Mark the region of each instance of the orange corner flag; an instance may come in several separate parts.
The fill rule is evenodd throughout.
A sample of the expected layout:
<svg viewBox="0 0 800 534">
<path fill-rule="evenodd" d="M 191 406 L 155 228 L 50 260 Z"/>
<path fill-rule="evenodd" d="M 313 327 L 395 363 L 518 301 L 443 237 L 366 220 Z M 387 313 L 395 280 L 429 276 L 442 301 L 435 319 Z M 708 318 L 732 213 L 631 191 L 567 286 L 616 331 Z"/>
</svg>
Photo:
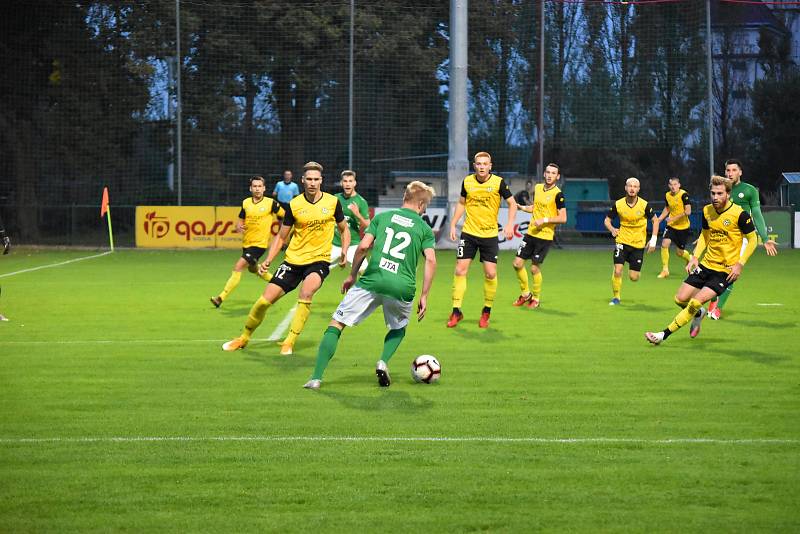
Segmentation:
<svg viewBox="0 0 800 534">
<path fill-rule="evenodd" d="M 104 187 L 103 191 L 101 204 L 100 211 L 100 215 L 101 219 L 108 211 L 109 207 L 109 199 L 108 188 Z"/>
</svg>

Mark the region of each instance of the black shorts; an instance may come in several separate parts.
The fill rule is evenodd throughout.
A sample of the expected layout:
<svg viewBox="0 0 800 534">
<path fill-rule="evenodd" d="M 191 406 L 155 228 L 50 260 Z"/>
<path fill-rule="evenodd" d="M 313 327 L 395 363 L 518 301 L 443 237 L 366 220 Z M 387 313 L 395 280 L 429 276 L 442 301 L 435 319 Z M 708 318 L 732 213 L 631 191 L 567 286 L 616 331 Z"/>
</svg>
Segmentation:
<svg viewBox="0 0 800 534">
<path fill-rule="evenodd" d="M 539 264 L 543 263 L 546 256 L 552 243 L 552 240 L 546 240 L 532 236 L 526 234 L 523 239 L 523 243 L 519 245 L 516 255 L 523 260 L 531 259 L 533 264 L 539 265 Z"/>
<path fill-rule="evenodd" d="M 277 285 L 287 293 L 294 289 L 307 277 L 313 273 L 318 274 L 323 281 L 329 275 L 329 266 L 328 262 L 322 261 L 304 265 L 296 265 L 283 262 L 278 268 L 269 283 Z"/>
<path fill-rule="evenodd" d="M 266 252 L 267 248 L 253 247 L 247 247 L 242 249 L 242 253 L 241 257 L 247 261 L 250 266 L 255 266 L 262 255 Z"/>
<path fill-rule="evenodd" d="M 636 271 L 640 271 L 643 263 L 644 253 L 645 248 L 636 248 L 629 245 L 619 244 L 615 244 L 615 250 L 613 258 L 613 264 L 624 264 L 626 261 L 629 265 L 629 270 Z"/>
<path fill-rule="evenodd" d="M 685 250 L 687 241 L 689 240 L 690 234 L 690 229 L 688 228 L 681 230 L 677 230 L 667 225 L 663 233 L 663 239 L 670 239 L 677 248 Z"/>
<path fill-rule="evenodd" d="M 693 287 L 700 289 L 707 287 L 715 291 L 716 295 L 721 295 L 728 287 L 733 285 L 733 282 L 729 282 L 727 278 L 729 274 L 726 272 L 712 270 L 700 264 L 685 280 L 684 282 Z"/>
<path fill-rule="evenodd" d="M 457 249 L 457 260 L 464 259 L 473 259 L 478 251 L 480 251 L 480 262 L 497 263 L 497 259 L 499 251 L 499 243 L 497 237 L 478 237 L 462 232 Z"/>
</svg>

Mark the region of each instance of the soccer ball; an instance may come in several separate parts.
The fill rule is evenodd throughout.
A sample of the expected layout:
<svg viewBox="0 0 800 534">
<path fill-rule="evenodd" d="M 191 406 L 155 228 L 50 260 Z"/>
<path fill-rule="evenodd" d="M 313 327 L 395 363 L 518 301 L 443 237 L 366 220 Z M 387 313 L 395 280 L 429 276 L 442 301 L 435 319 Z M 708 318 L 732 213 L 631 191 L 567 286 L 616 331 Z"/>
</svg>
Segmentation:
<svg viewBox="0 0 800 534">
<path fill-rule="evenodd" d="M 411 371 L 412 377 L 416 382 L 427 383 L 438 381 L 441 375 L 441 366 L 438 360 L 433 355 L 420 355 L 411 363 Z"/>
</svg>

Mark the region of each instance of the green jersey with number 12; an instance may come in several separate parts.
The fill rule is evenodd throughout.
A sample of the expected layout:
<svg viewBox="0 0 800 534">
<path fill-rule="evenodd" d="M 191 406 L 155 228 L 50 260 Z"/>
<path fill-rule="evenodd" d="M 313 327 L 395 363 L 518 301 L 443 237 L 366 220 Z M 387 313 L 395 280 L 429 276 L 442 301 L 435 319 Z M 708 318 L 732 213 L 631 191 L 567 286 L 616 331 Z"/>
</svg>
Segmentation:
<svg viewBox="0 0 800 534">
<path fill-rule="evenodd" d="M 372 292 L 407 302 L 413 301 L 416 288 L 416 271 L 418 260 L 425 249 L 434 248 L 435 238 L 430 226 L 413 210 L 405 208 L 379 213 L 372 220 L 365 233 L 375 237 L 367 269 L 357 282 L 357 286 Z"/>
</svg>

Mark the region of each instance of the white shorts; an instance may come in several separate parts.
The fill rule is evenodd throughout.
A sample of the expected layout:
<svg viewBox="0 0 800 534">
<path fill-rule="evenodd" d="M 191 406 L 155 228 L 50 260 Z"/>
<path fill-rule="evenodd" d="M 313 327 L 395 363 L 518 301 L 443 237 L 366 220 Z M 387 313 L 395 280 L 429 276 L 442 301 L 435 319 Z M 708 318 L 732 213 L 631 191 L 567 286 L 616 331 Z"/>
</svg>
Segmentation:
<svg viewBox="0 0 800 534">
<path fill-rule="evenodd" d="M 342 251 L 341 247 L 332 244 L 331 255 L 331 266 L 335 266 L 338 262 Z M 355 252 L 358 246 L 359 245 L 352 245 L 348 247 L 346 258 L 348 264 L 352 265 L 354 257 Z M 367 258 L 365 258 L 360 267 L 359 272 L 362 273 L 364 272 L 366 268 L 368 263 Z"/>
<path fill-rule="evenodd" d="M 407 326 L 412 308 L 413 302 L 406 302 L 371 292 L 356 286 L 349 290 L 333 314 L 333 319 L 348 326 L 356 326 L 370 315 L 378 306 L 382 305 L 385 322 L 388 329 L 395 330 Z"/>
</svg>

